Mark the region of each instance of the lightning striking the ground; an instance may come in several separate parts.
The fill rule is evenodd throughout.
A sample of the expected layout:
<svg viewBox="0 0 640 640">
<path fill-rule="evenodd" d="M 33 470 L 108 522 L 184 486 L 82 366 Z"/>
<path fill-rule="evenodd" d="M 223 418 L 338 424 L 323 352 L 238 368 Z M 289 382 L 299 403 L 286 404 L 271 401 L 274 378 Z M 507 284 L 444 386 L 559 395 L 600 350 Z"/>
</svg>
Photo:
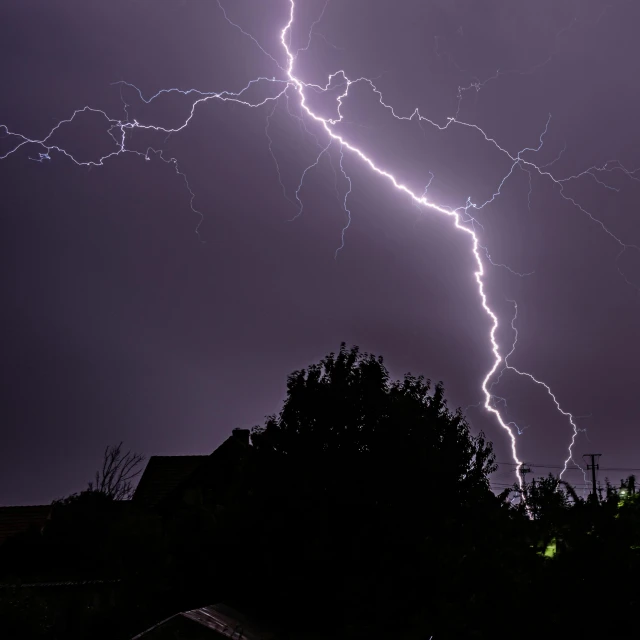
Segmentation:
<svg viewBox="0 0 640 640">
<path fill-rule="evenodd" d="M 271 52 L 229 15 L 229 10 L 218 0 L 221 16 L 244 36 L 273 64 L 275 76 L 254 78 L 238 91 L 205 92 L 194 89 L 164 88 L 148 98 L 133 83 L 119 82 L 125 118 L 112 118 L 103 110 L 87 106 L 73 112 L 69 118 L 60 121 L 42 139 L 34 139 L 0 125 L 0 132 L 9 148 L 0 154 L 0 159 L 4 159 L 24 148 L 35 148 L 37 155 L 29 158 L 42 163 L 52 161 L 54 153 L 60 154 L 79 166 L 98 167 L 118 156 L 131 153 L 150 161 L 155 156 L 171 166 L 184 181 L 190 197 L 190 207 L 199 217 L 197 233 L 203 220 L 203 212 L 195 207 L 196 196 L 176 158 L 165 158 L 163 150 L 150 147 L 143 151 L 128 147 L 131 131 L 142 130 L 169 135 L 178 133 L 188 127 L 200 106 L 209 101 L 231 102 L 252 109 L 265 108 L 267 113 L 264 131 L 283 195 L 296 209 L 291 223 L 303 215 L 304 205 L 301 192 L 306 177 L 327 157 L 334 172 L 336 197 L 346 216 L 334 258 L 345 248 L 345 238 L 353 217 L 348 205 L 353 183 L 342 162 L 347 154 L 361 162 L 376 176 L 386 181 L 391 188 L 406 196 L 419 207 L 450 219 L 453 227 L 466 238 L 475 263 L 474 275 L 478 301 L 491 324 L 486 342 L 494 361 L 480 383 L 481 405 L 491 414 L 508 437 L 518 480 L 523 485 L 519 471 L 523 463 L 518 457 L 517 437 L 525 429 L 505 417 L 506 399 L 494 394 L 493 390 L 507 371 L 544 388 L 558 413 L 569 423 L 571 433 L 561 478 L 571 464 L 580 469 L 573 457 L 573 449 L 579 432 L 574 415 L 563 407 L 547 383 L 508 363 L 515 353 L 518 336 L 516 325 L 518 306 L 513 302 L 515 313 L 511 321 L 514 338 L 509 352 L 503 357 L 497 335 L 500 325 L 498 314 L 491 306 L 485 284 L 486 269 L 491 266 L 505 269 L 518 278 L 532 276 L 535 271 L 518 271 L 501 262 L 492 261 L 488 248 L 481 240 L 482 225 L 471 213 L 489 207 L 502 193 L 502 189 L 517 169 L 528 173 L 529 187 L 527 201 L 530 209 L 534 176 L 550 182 L 562 199 L 573 206 L 602 231 L 618 248 L 616 267 L 628 285 L 640 290 L 620 268 L 619 262 L 626 250 L 640 251 L 640 247 L 624 242 L 598 217 L 564 190 L 569 182 L 592 179 L 598 186 L 614 191 L 618 189 L 605 181 L 608 175 L 619 173 L 634 181 L 640 181 L 640 169 L 631 170 L 613 159 L 600 166 L 591 166 L 574 175 L 559 177 L 550 172 L 566 150 L 566 144 L 548 164 L 538 164 L 531 159 L 542 150 L 553 119 L 550 114 L 535 146 L 509 151 L 478 125 L 460 119 L 461 106 L 465 93 L 473 88 L 477 94 L 486 84 L 507 73 L 530 73 L 549 63 L 553 55 L 532 70 L 499 72 L 482 82 L 478 81 L 459 89 L 456 113 L 440 123 L 420 113 L 417 108 L 410 113 L 402 114 L 384 98 L 374 79 L 362 77 L 351 80 L 344 69 L 330 73 L 325 85 L 309 83 L 299 76 L 296 66 L 298 56 L 304 51 L 308 54 L 316 26 L 322 21 L 329 5 L 328 0 L 308 29 L 305 45 L 296 49 L 292 44 L 298 0 L 289 0 L 286 20 L 279 30 L 280 53 Z M 342 107 L 349 98 L 351 89 L 358 85 L 364 87 L 393 119 L 404 122 L 413 122 L 442 131 L 455 126 L 467 130 L 469 135 L 480 137 L 509 162 L 509 168 L 489 200 L 475 204 L 469 197 L 462 206 L 452 207 L 437 203 L 429 198 L 429 189 L 434 179 L 433 172 L 423 192 L 416 192 L 404 184 L 384 161 L 373 158 L 339 131 L 339 125 L 344 124 Z M 288 115 L 298 121 L 302 135 L 311 137 L 316 147 L 314 161 L 303 170 L 293 198 L 289 195 L 274 151 L 270 125 L 277 108 L 283 104 Z M 112 151 L 96 159 L 79 160 L 58 141 L 64 131 L 83 115 L 90 115 L 102 121 L 115 146 Z M 192 100 L 188 115 L 178 127 L 167 127 L 143 123 L 129 116 L 129 105 L 122 96 L 123 88 L 134 92 L 143 103 L 148 104 L 169 94 L 179 94 Z M 310 104 L 310 94 L 328 94 L 335 95 L 336 113 L 334 117 L 321 116 Z M 327 41 L 325 36 L 315 34 L 336 50 L 341 50 Z M 341 192 L 337 175 L 346 186 Z M 258 99 L 251 99 L 257 92 L 262 96 Z M 339 173 L 334 164 L 336 153 Z M 573 28 L 573 23 L 562 32 Z"/>
<path fill-rule="evenodd" d="M 572 413 L 567 411 L 562 408 L 557 398 L 548 385 L 531 374 L 520 370 L 509 364 L 509 358 L 514 354 L 518 340 L 518 330 L 516 326 L 516 322 L 518 315 L 518 307 L 517 302 L 513 300 L 508 301 L 514 305 L 514 314 L 511 322 L 511 326 L 514 336 L 513 342 L 510 351 L 504 356 L 503 363 L 504 365 L 490 388 L 490 392 L 500 381 L 505 371 L 511 371 L 518 375 L 526 378 L 538 385 L 544 388 L 549 397 L 552 399 L 557 411 L 567 419 L 573 430 L 573 434 L 571 438 L 571 442 L 568 449 L 568 457 L 565 459 L 563 468 L 559 475 L 560 479 L 566 472 L 569 464 L 572 463 L 583 472 L 585 482 L 589 482 L 585 471 L 573 458 L 573 446 L 580 430 L 575 422 L 576 419 Z"/>
</svg>

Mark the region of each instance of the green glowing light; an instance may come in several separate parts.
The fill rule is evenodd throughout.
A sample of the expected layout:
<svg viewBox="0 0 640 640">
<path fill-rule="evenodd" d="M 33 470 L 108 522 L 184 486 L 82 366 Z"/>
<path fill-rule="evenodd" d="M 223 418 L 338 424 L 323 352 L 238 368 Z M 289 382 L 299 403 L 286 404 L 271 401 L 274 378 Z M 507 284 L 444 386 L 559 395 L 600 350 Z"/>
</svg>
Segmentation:
<svg viewBox="0 0 640 640">
<path fill-rule="evenodd" d="M 557 542 L 555 538 L 553 538 L 546 547 L 544 552 L 540 554 L 547 558 L 552 558 L 556 555 L 557 549 Z"/>
</svg>

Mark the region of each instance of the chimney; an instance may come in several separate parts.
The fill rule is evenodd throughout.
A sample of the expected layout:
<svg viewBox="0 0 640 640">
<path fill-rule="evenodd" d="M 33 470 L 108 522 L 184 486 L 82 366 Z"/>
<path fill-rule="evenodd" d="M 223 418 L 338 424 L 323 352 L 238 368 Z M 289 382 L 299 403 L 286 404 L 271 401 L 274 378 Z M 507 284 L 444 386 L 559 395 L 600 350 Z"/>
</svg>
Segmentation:
<svg viewBox="0 0 640 640">
<path fill-rule="evenodd" d="M 248 447 L 250 444 L 250 430 L 241 428 L 233 428 L 232 431 L 232 436 L 240 441 L 243 445 Z"/>
</svg>

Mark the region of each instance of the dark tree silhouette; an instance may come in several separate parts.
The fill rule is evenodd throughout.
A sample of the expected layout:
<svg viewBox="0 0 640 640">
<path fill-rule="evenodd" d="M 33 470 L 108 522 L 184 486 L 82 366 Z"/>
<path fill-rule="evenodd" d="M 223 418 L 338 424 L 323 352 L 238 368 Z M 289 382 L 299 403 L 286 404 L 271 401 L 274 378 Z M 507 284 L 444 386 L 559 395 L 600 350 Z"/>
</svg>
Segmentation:
<svg viewBox="0 0 640 640">
<path fill-rule="evenodd" d="M 433 387 L 430 380 L 407 374 L 402 381 L 391 381 L 382 359 L 369 354 L 360 354 L 357 347 L 348 350 L 343 343 L 338 354 L 330 354 L 318 364 L 289 375 L 286 400 L 280 415 L 268 418 L 266 426 L 253 429 L 252 441 L 258 452 L 281 462 L 286 458 L 295 458 L 302 463 L 300 470 L 308 476 L 322 471 L 323 482 L 335 485 L 335 471 L 342 470 L 342 461 L 348 470 L 364 468 L 375 471 L 376 483 L 367 485 L 367 491 L 386 491 L 388 487 L 411 478 L 414 482 L 404 488 L 410 493 L 421 493 L 424 497 L 435 494 L 433 482 L 447 486 L 450 500 L 454 491 L 461 500 L 489 489 L 488 475 L 496 469 L 492 446 L 481 433 L 474 437 L 460 411 L 452 412 L 446 405 L 443 386 L 440 382 Z M 358 475 L 350 471 L 351 480 L 358 482 Z M 330 460 L 337 468 L 326 466 Z M 349 489 L 341 484 L 340 491 Z"/>
<path fill-rule="evenodd" d="M 339 352 L 289 376 L 286 399 L 280 413 L 252 431 L 254 451 L 250 489 L 250 519 L 237 518 L 249 535 L 250 552 L 247 556 L 258 597 L 268 606 L 286 602 L 300 615 L 315 616 L 333 604 L 331 618 L 336 624 L 343 615 L 373 621 L 384 611 L 385 617 L 404 621 L 439 581 L 441 590 L 452 589 L 462 567 L 469 569 L 489 545 L 483 513 L 501 514 L 499 502 L 489 490 L 489 474 L 496 469 L 492 446 L 481 433 L 474 437 L 462 413 L 448 409 L 442 384 L 408 374 L 400 381 L 392 381 L 382 359 L 342 344 Z M 462 602 L 469 595 L 460 589 Z"/>
</svg>

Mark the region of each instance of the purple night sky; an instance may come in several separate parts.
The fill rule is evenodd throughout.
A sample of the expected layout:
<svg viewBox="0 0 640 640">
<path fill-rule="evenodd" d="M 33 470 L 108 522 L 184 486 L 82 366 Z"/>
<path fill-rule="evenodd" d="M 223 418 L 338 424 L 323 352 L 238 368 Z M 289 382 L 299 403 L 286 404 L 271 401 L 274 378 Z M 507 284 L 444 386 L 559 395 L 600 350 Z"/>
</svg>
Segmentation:
<svg viewBox="0 0 640 640">
<path fill-rule="evenodd" d="M 33 143 L 11 152 L 23 140 L 9 131 L 40 140 L 78 108 L 103 109 L 112 119 L 176 129 L 184 123 L 200 94 L 163 93 L 148 105 L 146 100 L 163 88 L 237 92 L 259 76 L 287 81 L 280 31 L 288 23 L 289 0 L 221 0 L 229 19 L 251 34 L 278 64 L 228 21 L 215 0 L 6 0 L 0 6 L 0 136 L 3 331 L 2 436 L 0 445 L 0 504 L 41 504 L 86 487 L 107 445 L 119 442 L 146 455 L 210 453 L 234 428 L 261 424 L 266 414 L 278 412 L 285 392 L 286 374 L 316 361 L 344 341 L 383 356 L 397 378 L 407 371 L 444 381 L 450 405 L 464 407 L 474 430 L 485 429 L 501 461 L 511 461 L 509 436 L 483 407 L 481 383 L 493 364 L 489 316 L 482 310 L 469 234 L 454 229 L 452 218 L 414 203 L 344 147 L 343 169 L 352 182 L 347 204 L 352 220 L 336 258 L 347 219 L 343 199 L 350 186 L 340 169 L 340 145 L 336 142 L 307 173 L 298 195 L 305 208 L 299 213 L 294 192 L 330 138 L 308 116 L 302 122 L 296 89 L 254 108 L 212 98 L 196 107 L 188 127 L 173 135 L 139 128 L 126 129 L 127 149 L 138 151 L 105 160 L 104 166 L 80 166 L 53 149 L 42 163 L 31 160 L 48 150 Z M 602 453 L 600 477 L 615 481 L 640 464 L 640 4 L 634 0 L 296 0 L 291 47 L 299 51 L 294 74 L 304 82 L 325 85 L 330 74 L 341 69 L 352 79 L 371 78 L 396 115 L 407 118 L 417 109 L 426 122 L 396 120 L 365 81 L 352 85 L 334 130 L 420 196 L 433 173 L 427 197 L 442 207 L 480 205 L 500 193 L 482 209 L 468 209 L 478 222 L 474 229 L 495 265 L 482 253 L 489 307 L 500 317 L 496 336 L 502 355 L 509 353 L 515 335 L 510 327 L 516 301 L 518 344 L 508 363 L 546 382 L 581 429 L 574 447 L 576 461 L 586 452 Z M 507 370 L 494 392 L 505 420 L 515 422 L 523 432 L 515 437 L 519 459 L 527 461 L 536 473 L 560 472 L 573 431 L 544 388 Z M 78 115 L 49 139 L 80 162 L 94 162 L 117 149 L 104 116 L 92 111 Z M 306 90 L 310 108 L 324 118 L 337 118 L 338 90 Z M 253 86 L 242 98 L 254 105 L 282 91 L 285 85 L 266 81 Z M 142 157 L 149 146 L 177 160 L 195 198 L 174 166 L 152 153 Z M 496 488 L 514 481 L 513 467 L 503 465 L 495 478 Z M 513 164 L 500 148 L 538 166 Z M 582 472 L 570 470 L 563 477 L 581 486 Z"/>
</svg>

